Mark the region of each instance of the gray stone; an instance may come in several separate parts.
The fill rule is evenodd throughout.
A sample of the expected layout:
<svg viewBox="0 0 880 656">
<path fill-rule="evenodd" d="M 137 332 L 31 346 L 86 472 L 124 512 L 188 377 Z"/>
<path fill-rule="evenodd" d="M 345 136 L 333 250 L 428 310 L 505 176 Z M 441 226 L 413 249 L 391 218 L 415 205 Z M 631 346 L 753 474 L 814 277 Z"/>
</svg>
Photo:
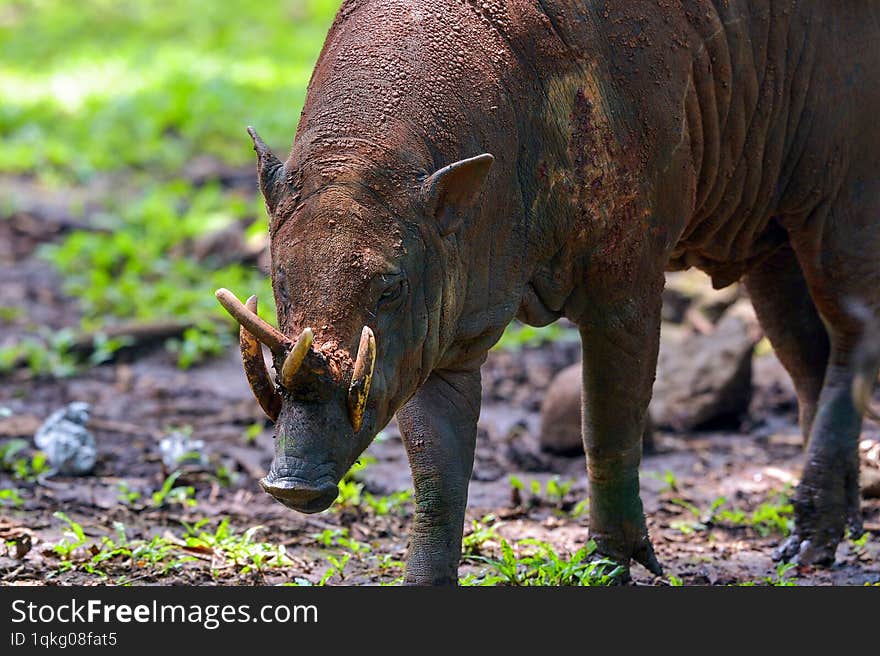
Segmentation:
<svg viewBox="0 0 880 656">
<path fill-rule="evenodd" d="M 205 443 L 201 440 L 195 440 L 186 433 L 175 431 L 162 438 L 159 447 L 163 463 L 168 470 L 173 470 L 183 465 L 202 467 L 207 466 L 208 460 L 204 453 Z"/>
<path fill-rule="evenodd" d="M 96 443 L 93 434 L 86 428 L 89 418 L 90 405 L 83 402 L 73 402 L 53 413 L 38 429 L 34 436 L 35 445 L 46 454 L 49 463 L 54 473 L 65 475 L 85 475 L 93 470 L 97 457 Z"/>
<path fill-rule="evenodd" d="M 647 451 L 653 445 L 651 424 L 675 431 L 690 431 L 724 420 L 734 420 L 747 413 L 752 391 L 752 356 L 759 334 L 754 316 L 747 303 L 738 304 L 721 319 L 710 335 L 700 335 L 684 326 L 665 323 L 662 328 L 660 352 L 649 422 L 643 441 Z M 560 454 L 582 453 L 581 424 L 581 364 L 577 363 L 561 371 L 549 386 L 542 404 L 541 415 L 540 443 L 542 450 Z"/>
<path fill-rule="evenodd" d="M 651 407 L 651 414 L 657 426 L 680 431 L 694 430 L 722 420 L 735 419 L 747 412 L 752 392 L 752 358 L 756 337 L 747 319 L 737 313 L 729 313 L 719 323 L 711 335 L 697 335 L 685 330 L 671 330 L 664 326 Z"/>
<path fill-rule="evenodd" d="M 551 383 L 545 395 L 541 410 L 541 423 L 539 441 L 541 450 L 559 455 L 576 455 L 584 453 L 581 432 L 581 363 L 577 363 L 562 370 Z M 653 425 L 649 418 L 643 437 L 643 451 L 648 452 L 653 451 Z"/>
</svg>

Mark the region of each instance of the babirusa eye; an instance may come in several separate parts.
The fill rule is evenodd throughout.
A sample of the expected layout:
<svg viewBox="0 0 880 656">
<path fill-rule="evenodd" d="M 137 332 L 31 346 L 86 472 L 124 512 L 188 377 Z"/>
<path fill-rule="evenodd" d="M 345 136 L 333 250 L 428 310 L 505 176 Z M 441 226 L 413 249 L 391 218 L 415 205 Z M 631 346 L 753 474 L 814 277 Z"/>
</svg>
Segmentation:
<svg viewBox="0 0 880 656">
<path fill-rule="evenodd" d="M 395 282 L 384 289 L 380 296 L 379 301 L 380 305 L 386 305 L 392 303 L 401 297 L 405 288 L 405 279 L 400 279 Z"/>
</svg>

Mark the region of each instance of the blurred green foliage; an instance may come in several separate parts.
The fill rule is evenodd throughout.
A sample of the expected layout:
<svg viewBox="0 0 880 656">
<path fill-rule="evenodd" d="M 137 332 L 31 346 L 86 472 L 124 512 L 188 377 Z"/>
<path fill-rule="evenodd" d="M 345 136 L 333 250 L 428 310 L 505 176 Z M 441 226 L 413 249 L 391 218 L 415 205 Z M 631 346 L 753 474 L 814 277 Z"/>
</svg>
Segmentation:
<svg viewBox="0 0 880 656">
<path fill-rule="evenodd" d="M 131 167 L 172 176 L 196 156 L 207 155 L 233 165 L 245 163 L 252 154 L 243 128 L 253 123 L 270 143 L 289 145 L 312 69 L 340 0 L 280 0 L 260 3 L 243 0 L 4 0 L 0 5 L 0 135 L 0 172 L 35 173 L 43 177 L 85 181 L 97 172 Z"/>
<path fill-rule="evenodd" d="M 263 317 L 275 317 L 270 284 L 255 266 L 193 259 L 193 241 L 237 222 L 250 225 L 248 236 L 266 232 L 265 209 L 255 190 L 247 194 L 215 184 L 195 185 L 187 173 L 194 162 L 235 169 L 255 168 L 253 151 L 244 127 L 254 124 L 281 154 L 291 143 L 311 72 L 340 0 L 282 0 L 268 3 L 204 0 L 3 0 L 0 9 L 0 175 L 25 175 L 61 195 L 67 187 L 85 185 L 99 194 L 100 213 L 87 217 L 94 230 L 78 231 L 41 251 L 62 273 L 65 292 L 79 302 L 82 329 L 94 332 L 115 322 L 178 319 L 194 323 L 180 339 L 168 343 L 183 368 L 224 349 L 234 337 L 234 326 L 213 298 L 214 289 L 225 286 L 242 296 L 259 293 Z M 67 375 L 77 371 L 63 344 L 36 334 L 0 349 L 0 372 L 22 363 L 36 374 Z"/>
</svg>

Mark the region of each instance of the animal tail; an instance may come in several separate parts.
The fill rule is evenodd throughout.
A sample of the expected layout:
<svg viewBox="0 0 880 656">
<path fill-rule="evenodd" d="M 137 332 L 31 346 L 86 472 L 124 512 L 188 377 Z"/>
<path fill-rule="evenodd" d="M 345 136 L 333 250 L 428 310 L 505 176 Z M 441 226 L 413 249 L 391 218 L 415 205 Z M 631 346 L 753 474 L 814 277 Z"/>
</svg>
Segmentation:
<svg viewBox="0 0 880 656">
<path fill-rule="evenodd" d="M 855 407 L 863 415 L 880 422 L 880 413 L 872 407 L 871 402 L 880 363 L 880 323 L 875 313 L 871 311 L 867 305 L 860 301 L 850 301 L 849 308 L 851 314 L 863 324 L 863 332 L 859 343 L 854 351 L 856 369 L 852 387 L 852 396 Z"/>
</svg>

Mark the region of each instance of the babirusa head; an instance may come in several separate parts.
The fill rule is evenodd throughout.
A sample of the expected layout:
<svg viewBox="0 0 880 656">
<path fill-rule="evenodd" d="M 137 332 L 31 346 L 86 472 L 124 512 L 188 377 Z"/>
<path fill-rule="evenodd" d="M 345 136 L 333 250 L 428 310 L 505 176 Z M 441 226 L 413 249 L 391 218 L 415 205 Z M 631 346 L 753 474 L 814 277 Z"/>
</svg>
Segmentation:
<svg viewBox="0 0 880 656">
<path fill-rule="evenodd" d="M 336 499 L 338 483 L 396 411 L 414 395 L 442 357 L 465 298 L 460 282 L 467 280 L 455 259 L 460 236 L 478 217 L 482 190 L 495 158 L 486 154 L 421 164 L 411 159 L 379 166 L 368 158 L 348 157 L 334 146 L 342 142 L 299 139 L 286 162 L 277 158 L 253 129 L 249 129 L 258 161 L 258 181 L 269 215 L 272 284 L 277 315 L 277 328 L 258 316 L 255 296 L 243 304 L 230 290 L 217 290 L 217 299 L 241 326 L 240 339 L 246 378 L 261 408 L 275 424 L 275 457 L 261 485 L 283 504 L 306 513 L 324 510 Z"/>
</svg>

